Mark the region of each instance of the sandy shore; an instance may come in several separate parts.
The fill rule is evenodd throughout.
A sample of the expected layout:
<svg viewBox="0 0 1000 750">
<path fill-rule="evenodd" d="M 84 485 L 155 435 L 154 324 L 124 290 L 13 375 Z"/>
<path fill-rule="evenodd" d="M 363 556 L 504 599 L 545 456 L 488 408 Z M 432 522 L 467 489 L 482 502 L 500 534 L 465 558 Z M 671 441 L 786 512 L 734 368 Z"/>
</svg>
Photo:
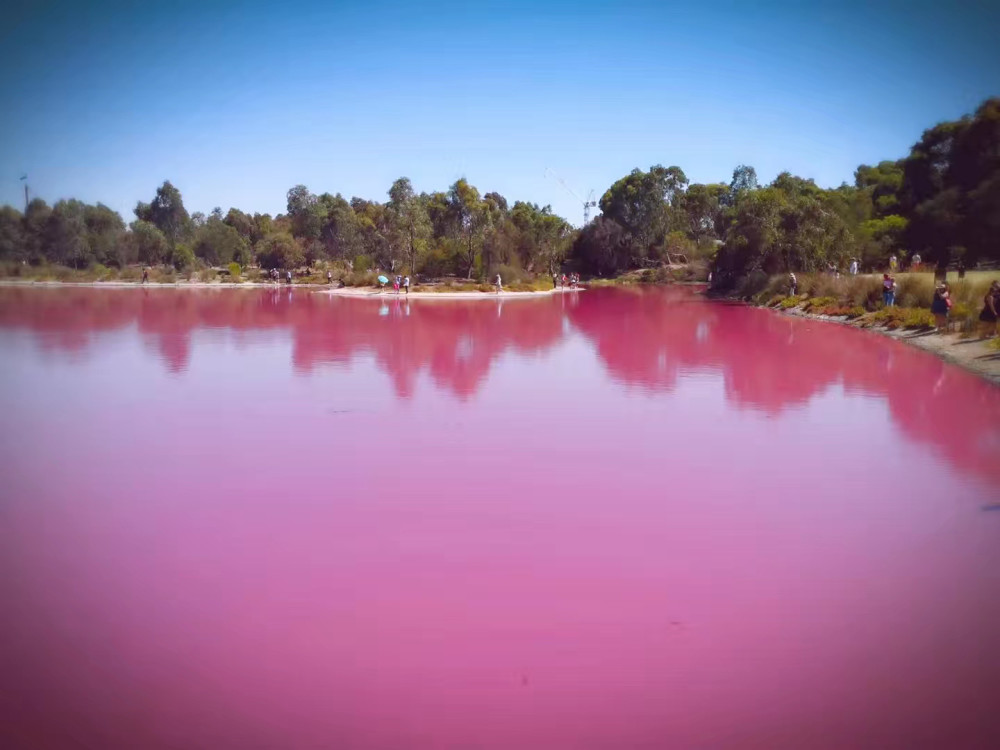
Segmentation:
<svg viewBox="0 0 1000 750">
<path fill-rule="evenodd" d="M 74 282 L 52 281 L 34 281 L 11 279 L 1 279 L 0 286 L 35 287 L 51 288 L 56 287 L 127 288 L 174 288 L 229 289 L 254 288 L 301 289 L 338 296 L 361 298 L 446 299 L 499 299 L 543 297 L 558 294 L 584 291 L 585 287 L 552 289 L 537 291 L 505 291 L 501 293 L 474 291 L 428 292 L 413 291 L 408 294 L 400 292 L 397 296 L 392 289 L 380 290 L 374 287 L 345 287 L 331 288 L 329 284 L 301 283 L 292 284 L 267 282 L 204 282 L 182 281 L 166 283 L 160 282 L 117 281 Z"/>
<path fill-rule="evenodd" d="M 530 298 L 543 297 L 557 294 L 584 291 L 583 287 L 571 288 L 561 288 L 537 291 L 504 291 L 499 294 L 495 292 L 467 291 L 439 292 L 428 292 L 412 291 L 408 294 L 401 291 L 398 295 L 391 289 L 385 290 L 369 287 L 343 287 L 332 289 L 328 289 L 322 292 L 329 295 L 359 298 L 406 299 L 488 299 Z"/>
<path fill-rule="evenodd" d="M 788 311 L 773 310 L 777 313 L 851 326 L 860 330 L 888 336 L 929 352 L 948 362 L 961 367 L 995 384 L 1000 386 L 1000 351 L 989 346 L 989 340 L 977 338 L 963 338 L 957 333 L 939 333 L 935 331 L 917 331 L 879 327 L 864 328 L 853 324 L 845 318 L 822 315 L 815 315 L 792 309 Z"/>
</svg>

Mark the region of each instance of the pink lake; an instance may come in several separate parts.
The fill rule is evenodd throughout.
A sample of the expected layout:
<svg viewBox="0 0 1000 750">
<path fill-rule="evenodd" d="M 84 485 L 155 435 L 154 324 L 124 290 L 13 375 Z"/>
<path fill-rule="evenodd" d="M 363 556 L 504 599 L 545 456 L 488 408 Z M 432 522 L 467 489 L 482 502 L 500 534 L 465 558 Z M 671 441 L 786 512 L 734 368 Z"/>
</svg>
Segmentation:
<svg viewBox="0 0 1000 750">
<path fill-rule="evenodd" d="M 357 300 L 298 290 L 2 288 L 0 296 L 0 747 L 7 749 L 340 748 L 356 749 L 765 748 L 769 750 L 1000 748 L 1000 510 L 1000 390 L 909 346 L 873 334 L 705 300 L 689 289 L 595 290 L 534 300 Z"/>
</svg>

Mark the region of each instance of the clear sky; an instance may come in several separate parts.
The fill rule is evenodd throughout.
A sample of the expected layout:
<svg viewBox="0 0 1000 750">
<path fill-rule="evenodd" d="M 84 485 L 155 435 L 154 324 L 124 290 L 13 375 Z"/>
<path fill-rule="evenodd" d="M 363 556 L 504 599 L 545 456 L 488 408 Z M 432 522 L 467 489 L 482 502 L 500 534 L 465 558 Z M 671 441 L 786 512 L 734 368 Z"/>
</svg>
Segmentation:
<svg viewBox="0 0 1000 750">
<path fill-rule="evenodd" d="M 545 204 L 579 224 L 582 208 L 544 173 L 549 166 L 579 193 L 601 192 L 634 167 L 679 165 L 693 182 L 728 181 L 736 164 L 753 164 L 764 183 L 784 169 L 831 187 L 850 180 L 856 165 L 903 156 L 927 126 L 971 112 L 986 97 L 1000 94 L 1000 4 L 994 3 L 644 3 L 614 2 L 449 3 L 315 2 L 310 3 L 28 2 L 4 10 L 0 33 L 0 200 L 23 208 L 21 174 L 28 173 L 32 192 L 52 203 L 65 196 L 106 203 L 131 221 L 135 201 L 151 199 L 158 184 L 168 178 L 181 190 L 189 211 L 235 206 L 248 211 L 283 212 L 287 188 L 302 182 L 312 190 L 382 200 L 393 179 L 408 175 L 418 191 L 442 190 L 462 175 L 480 189 Z"/>
</svg>

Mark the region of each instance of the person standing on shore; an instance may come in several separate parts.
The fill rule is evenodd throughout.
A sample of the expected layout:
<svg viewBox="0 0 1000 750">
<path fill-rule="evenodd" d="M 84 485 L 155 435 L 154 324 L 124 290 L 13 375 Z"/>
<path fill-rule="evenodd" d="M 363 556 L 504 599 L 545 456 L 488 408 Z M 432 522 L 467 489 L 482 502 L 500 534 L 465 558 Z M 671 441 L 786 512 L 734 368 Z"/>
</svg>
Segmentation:
<svg viewBox="0 0 1000 750">
<path fill-rule="evenodd" d="M 958 279 L 961 280 L 965 278 L 966 271 L 966 267 L 964 261 L 965 260 L 959 260 L 957 265 L 957 269 Z"/>
<path fill-rule="evenodd" d="M 943 283 L 936 286 L 931 306 L 931 312 L 935 315 L 936 327 L 939 332 L 947 328 L 949 310 L 951 306 L 951 302 L 947 284 Z"/>
<path fill-rule="evenodd" d="M 897 256 L 894 254 L 889 257 L 889 265 L 890 273 L 895 273 L 898 269 L 898 261 Z"/>
<path fill-rule="evenodd" d="M 332 284 L 332 273 L 329 269 L 327 272 L 327 280 L 328 284 Z"/>
<path fill-rule="evenodd" d="M 919 272 L 922 261 L 922 257 L 918 254 L 913 254 L 911 261 L 911 270 L 914 272 Z"/>
<path fill-rule="evenodd" d="M 794 272 L 789 272 L 789 296 L 795 296 L 797 293 L 797 278 Z"/>
<path fill-rule="evenodd" d="M 409 293 L 410 285 L 410 276 L 405 276 L 403 281 L 403 285 L 406 295 L 410 294 Z"/>
<path fill-rule="evenodd" d="M 883 275 L 883 302 L 885 307 L 890 307 L 894 306 L 895 292 L 895 279 L 888 273 Z"/>
<path fill-rule="evenodd" d="M 497 274 L 495 281 L 496 291 L 498 295 L 502 292 L 502 280 L 500 274 Z"/>
<path fill-rule="evenodd" d="M 286 270 L 286 281 L 289 286 L 292 282 L 292 274 L 290 270 Z"/>
<path fill-rule="evenodd" d="M 143 267 L 142 278 L 142 284 L 146 284 L 148 281 L 148 276 L 149 272 L 147 267 Z"/>
<path fill-rule="evenodd" d="M 850 274 L 855 277 L 858 274 L 859 266 L 857 259 L 852 258 L 850 264 Z"/>
<path fill-rule="evenodd" d="M 1000 318 L 1000 281 L 993 281 L 984 298 L 984 307 L 979 316 L 981 334 L 981 338 L 989 338 L 997 334 L 997 323 Z"/>
<path fill-rule="evenodd" d="M 558 287 L 558 274 L 555 272 L 553 272 L 552 277 L 553 285 L 553 289 L 559 288 Z"/>
</svg>

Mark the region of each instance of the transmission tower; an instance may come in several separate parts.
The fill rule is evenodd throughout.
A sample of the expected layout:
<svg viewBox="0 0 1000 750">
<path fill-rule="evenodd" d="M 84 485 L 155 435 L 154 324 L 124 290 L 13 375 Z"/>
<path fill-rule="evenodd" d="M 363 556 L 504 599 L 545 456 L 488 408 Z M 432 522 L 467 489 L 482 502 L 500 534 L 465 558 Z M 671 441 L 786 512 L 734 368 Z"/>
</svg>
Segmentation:
<svg viewBox="0 0 1000 750">
<path fill-rule="evenodd" d="M 590 209 L 597 206 L 597 202 L 594 199 L 594 191 L 591 190 L 586 200 L 583 199 L 567 185 L 565 181 L 555 174 L 553 170 L 547 167 L 545 175 L 559 183 L 569 194 L 582 204 L 583 208 L 583 225 L 586 226 L 590 220 Z"/>
</svg>

